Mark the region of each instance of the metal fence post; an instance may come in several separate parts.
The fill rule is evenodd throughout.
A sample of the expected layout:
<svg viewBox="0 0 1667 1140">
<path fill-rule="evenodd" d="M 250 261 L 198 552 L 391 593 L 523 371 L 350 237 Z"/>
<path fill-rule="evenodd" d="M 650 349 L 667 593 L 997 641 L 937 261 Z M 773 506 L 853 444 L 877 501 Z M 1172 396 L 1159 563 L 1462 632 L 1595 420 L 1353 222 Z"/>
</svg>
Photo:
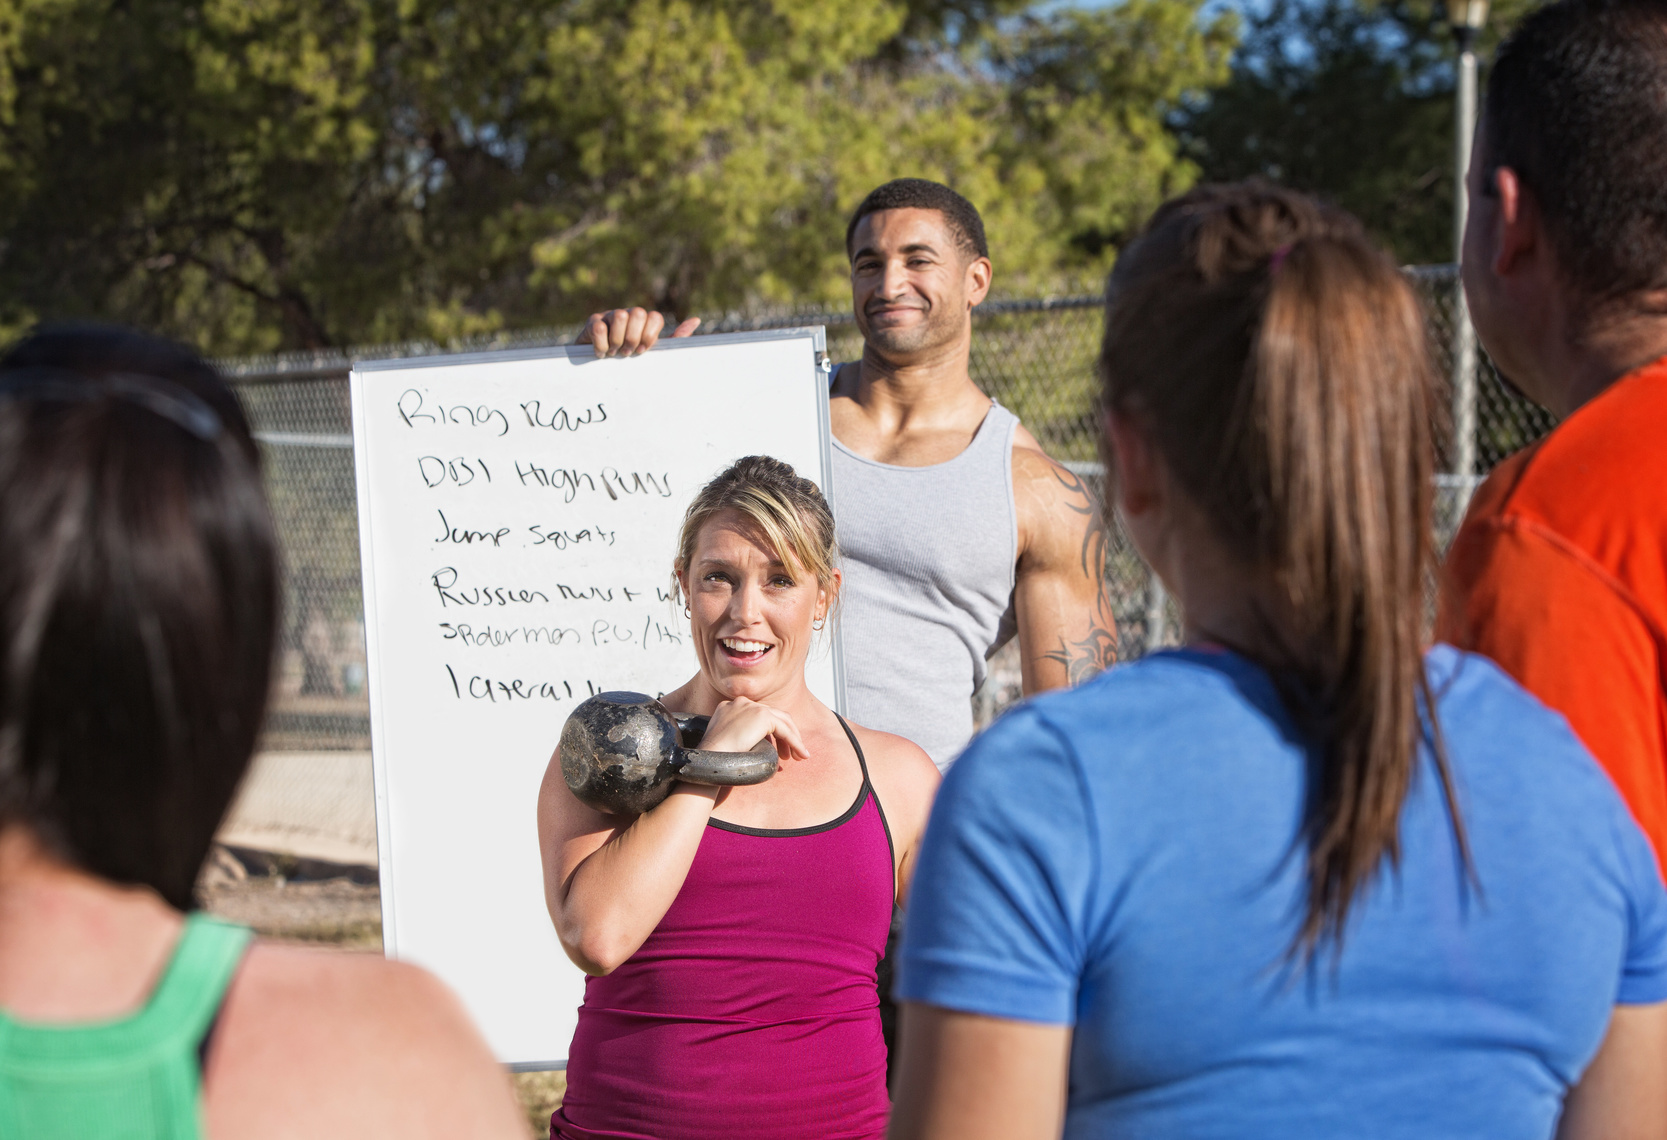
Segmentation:
<svg viewBox="0 0 1667 1140">
<path fill-rule="evenodd" d="M 1162 582 L 1155 572 L 1148 570 L 1147 597 L 1145 618 L 1146 632 L 1145 652 L 1150 653 L 1162 648 L 1166 632 L 1167 606 L 1167 592 Z"/>
<path fill-rule="evenodd" d="M 1453 307 L 1455 340 L 1452 363 L 1453 435 L 1453 473 L 1461 478 L 1457 491 L 1461 512 L 1471 492 L 1468 481 L 1475 473 L 1476 457 L 1477 343 L 1469 315 L 1461 278 L 1455 275 Z M 1455 150 L 1455 264 L 1461 264 L 1468 203 L 1466 186 L 1476 114 L 1477 62 L 1469 37 L 1461 38 L 1458 60 Z"/>
</svg>

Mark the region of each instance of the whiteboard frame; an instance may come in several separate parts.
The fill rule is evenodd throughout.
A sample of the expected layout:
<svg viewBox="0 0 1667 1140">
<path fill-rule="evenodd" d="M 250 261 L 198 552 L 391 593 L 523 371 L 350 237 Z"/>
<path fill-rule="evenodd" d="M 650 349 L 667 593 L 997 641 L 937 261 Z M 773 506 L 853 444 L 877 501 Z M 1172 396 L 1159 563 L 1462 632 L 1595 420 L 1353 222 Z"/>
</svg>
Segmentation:
<svg viewBox="0 0 1667 1140">
<path fill-rule="evenodd" d="M 369 507 L 370 479 L 366 417 L 360 413 L 364 402 L 363 373 L 559 358 L 598 360 L 591 344 L 495 349 L 353 362 L 349 379 L 356 496 L 367 662 L 381 662 L 376 624 L 369 616 L 377 612 L 374 573 L 373 521 Z M 776 329 L 662 339 L 647 351 L 666 352 L 752 342 L 807 338 L 811 341 L 813 381 L 820 391 L 817 407 L 821 468 L 819 485 L 826 500 L 834 502 L 832 441 L 829 396 L 831 366 L 826 349 L 826 328 L 818 324 Z M 392 882 L 392 831 L 384 741 L 382 697 L 379 685 L 367 683 L 378 857 L 378 873 L 384 958 L 398 957 L 398 926 Z M 846 680 L 842 638 L 836 614 L 829 641 L 837 713 L 846 716 Z M 511 1072 L 564 1071 L 569 1059 L 506 1063 Z"/>
</svg>

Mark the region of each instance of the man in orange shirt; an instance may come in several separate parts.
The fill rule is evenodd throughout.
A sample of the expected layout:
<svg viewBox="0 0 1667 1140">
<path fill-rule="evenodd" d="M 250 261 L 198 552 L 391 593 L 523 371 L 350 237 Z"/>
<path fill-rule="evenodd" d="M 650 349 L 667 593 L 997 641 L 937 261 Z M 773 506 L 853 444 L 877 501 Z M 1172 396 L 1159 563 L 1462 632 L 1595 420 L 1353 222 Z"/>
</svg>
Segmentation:
<svg viewBox="0 0 1667 1140">
<path fill-rule="evenodd" d="M 1663 860 L 1667 860 L 1667 216 L 1667 0 L 1560 0 L 1529 15 L 1499 51 L 1490 79 L 1467 188 L 1471 207 L 1462 256 L 1462 280 L 1477 332 L 1503 378 L 1565 419 L 1548 437 L 1499 465 L 1479 491 L 1449 554 L 1439 630 L 1444 640 L 1488 655 L 1567 720 L 1613 777 Z"/>
</svg>

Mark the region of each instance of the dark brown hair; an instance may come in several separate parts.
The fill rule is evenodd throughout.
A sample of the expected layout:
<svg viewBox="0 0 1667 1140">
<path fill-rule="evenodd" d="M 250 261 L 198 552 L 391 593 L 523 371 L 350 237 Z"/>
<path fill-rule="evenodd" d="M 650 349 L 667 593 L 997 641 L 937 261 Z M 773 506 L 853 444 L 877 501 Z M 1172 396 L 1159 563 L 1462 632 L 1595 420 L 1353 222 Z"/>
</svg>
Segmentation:
<svg viewBox="0 0 1667 1140">
<path fill-rule="evenodd" d="M 863 218 L 880 211 L 911 208 L 934 210 L 940 213 L 957 245 L 968 258 L 989 257 L 985 231 L 980 214 L 970 201 L 952 189 L 939 183 L 919 178 L 900 178 L 884 184 L 870 192 L 858 206 L 849 220 L 845 241 L 848 257 L 852 255 L 852 243 L 856 228 Z"/>
<path fill-rule="evenodd" d="M 56 854 L 85 870 L 113 881 L 151 886 L 175 907 L 191 907 L 194 880 L 252 752 L 266 701 L 278 609 L 276 541 L 260 479 L 258 452 L 237 399 L 211 367 L 189 349 L 121 329 L 75 326 L 36 332 L 0 358 L 0 619 L 0 824 L 27 826 Z"/>
<path fill-rule="evenodd" d="M 1122 252 L 1111 278 L 1100 367 L 1105 404 L 1140 421 L 1178 481 L 1248 578 L 1269 588 L 1255 644 L 1232 647 L 1265 666 L 1317 758 L 1306 817 L 1307 905 L 1294 947 L 1311 954 L 1323 941 L 1341 942 L 1351 905 L 1384 860 L 1397 864 L 1399 815 L 1416 767 L 1421 738 L 1432 746 L 1462 851 L 1465 845 L 1424 671 L 1423 588 L 1435 569 L 1432 531 L 1433 421 L 1440 409 L 1421 306 L 1396 267 L 1349 215 L 1268 183 L 1198 188 L 1160 207 L 1141 237 Z"/>
<path fill-rule="evenodd" d="M 1501 166 L 1513 168 L 1540 205 L 1563 278 L 1590 304 L 1599 306 L 1667 287 L 1667 80 L 1667 0 L 1559 0 L 1528 13 L 1499 50 L 1490 71 L 1480 141 L 1488 194 L 1496 193 L 1492 174 Z"/>
</svg>

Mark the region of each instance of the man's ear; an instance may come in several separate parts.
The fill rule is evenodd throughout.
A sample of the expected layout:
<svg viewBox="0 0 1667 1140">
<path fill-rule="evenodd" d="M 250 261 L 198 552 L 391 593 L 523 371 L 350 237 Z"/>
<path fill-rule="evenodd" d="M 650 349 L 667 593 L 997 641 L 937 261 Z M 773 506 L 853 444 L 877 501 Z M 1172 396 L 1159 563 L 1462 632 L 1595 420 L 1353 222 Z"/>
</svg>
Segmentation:
<svg viewBox="0 0 1667 1140">
<path fill-rule="evenodd" d="M 1164 489 L 1159 457 L 1148 435 L 1136 416 L 1123 411 L 1111 410 L 1105 416 L 1105 427 L 1118 507 L 1129 517 L 1137 517 L 1151 510 L 1162 501 Z"/>
<path fill-rule="evenodd" d="M 1549 249 L 1543 227 L 1543 216 L 1533 195 L 1512 168 L 1500 165 L 1491 172 L 1492 189 L 1498 205 L 1495 216 L 1494 251 L 1492 270 L 1496 276 L 1508 277 L 1521 272 L 1535 256 L 1543 257 Z"/>
<path fill-rule="evenodd" d="M 993 276 L 993 268 L 989 258 L 980 256 L 973 258 L 967 267 L 968 294 L 970 305 L 975 307 L 985 299 L 989 291 Z"/>
</svg>

